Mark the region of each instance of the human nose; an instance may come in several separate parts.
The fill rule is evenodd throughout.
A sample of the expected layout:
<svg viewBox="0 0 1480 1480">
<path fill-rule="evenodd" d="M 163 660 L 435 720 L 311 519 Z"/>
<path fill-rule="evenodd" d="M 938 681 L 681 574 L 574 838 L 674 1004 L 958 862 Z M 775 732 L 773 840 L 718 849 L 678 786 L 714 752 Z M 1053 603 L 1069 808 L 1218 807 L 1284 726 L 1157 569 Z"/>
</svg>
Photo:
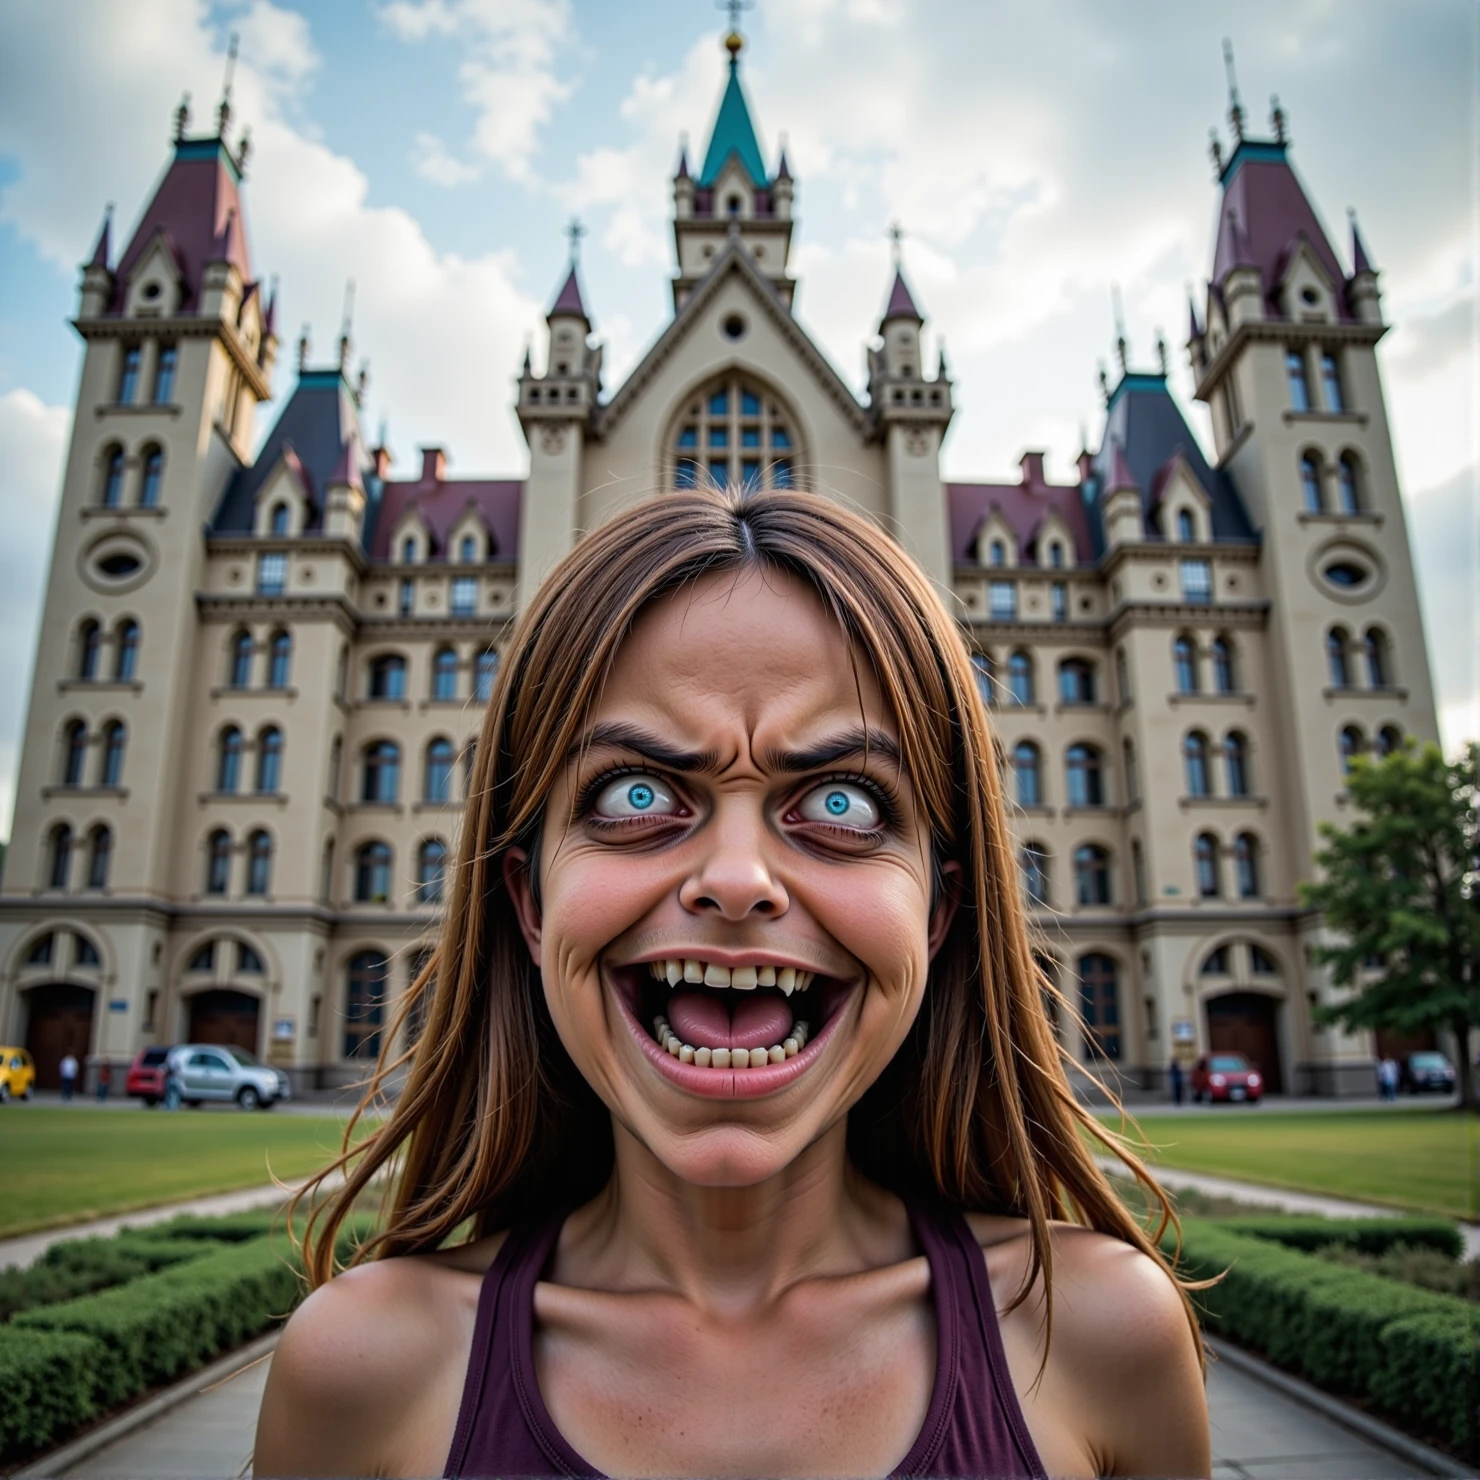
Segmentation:
<svg viewBox="0 0 1480 1480">
<path fill-rule="evenodd" d="M 739 922 L 756 915 L 769 919 L 782 915 L 790 904 L 787 892 L 767 860 L 768 833 L 763 821 L 741 805 L 722 809 L 710 828 L 701 833 L 702 854 L 680 887 L 680 903 L 689 912 Z"/>
</svg>

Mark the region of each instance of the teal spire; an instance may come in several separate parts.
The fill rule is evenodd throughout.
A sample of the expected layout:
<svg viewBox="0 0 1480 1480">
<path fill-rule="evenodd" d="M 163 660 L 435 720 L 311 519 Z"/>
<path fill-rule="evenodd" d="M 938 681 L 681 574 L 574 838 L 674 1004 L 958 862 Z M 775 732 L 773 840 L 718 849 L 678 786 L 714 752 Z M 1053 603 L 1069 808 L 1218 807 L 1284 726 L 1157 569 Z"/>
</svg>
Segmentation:
<svg viewBox="0 0 1480 1480">
<path fill-rule="evenodd" d="M 743 43 L 737 33 L 732 33 L 724 42 L 730 53 L 729 76 L 697 184 L 701 188 L 708 188 L 714 185 L 731 154 L 736 154 L 755 186 L 764 188 L 769 181 L 738 73 L 739 53 Z"/>
</svg>

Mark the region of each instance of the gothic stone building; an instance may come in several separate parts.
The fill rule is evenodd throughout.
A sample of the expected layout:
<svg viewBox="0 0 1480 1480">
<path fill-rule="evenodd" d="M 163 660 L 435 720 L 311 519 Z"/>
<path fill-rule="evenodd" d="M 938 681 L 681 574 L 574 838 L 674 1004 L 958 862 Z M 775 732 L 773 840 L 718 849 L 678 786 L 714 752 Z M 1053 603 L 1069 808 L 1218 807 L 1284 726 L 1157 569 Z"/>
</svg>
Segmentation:
<svg viewBox="0 0 1480 1480">
<path fill-rule="evenodd" d="M 1316 1025 L 1311 1010 L 1334 990 L 1309 958 L 1323 926 L 1296 898 L 1323 820 L 1343 818 L 1350 759 L 1438 729 L 1375 346 L 1385 332 L 1376 274 L 1356 234 L 1339 257 L 1291 164 L 1281 115 L 1255 140 L 1235 107 L 1209 279 L 1186 344 L 1215 443 L 1206 454 L 1159 371 L 1125 369 L 1107 390 L 1104 438 L 1067 486 L 1047 481 L 1042 453 L 1027 450 L 1012 481 L 944 481 L 938 455 L 954 406 L 945 364 L 922 353 L 922 313 L 897 270 L 868 357 L 861 400 L 794 318 L 789 260 L 796 186 L 783 153 L 772 170 L 757 145 L 732 37 L 729 77 L 698 172 L 683 158 L 673 182 L 673 315 L 621 386 L 608 387 L 574 264 L 552 306 L 540 368 L 525 361 L 516 396 L 529 462 L 521 477 L 453 479 L 437 447 L 399 478 L 385 449 L 366 447 L 344 341 L 336 365 L 305 363 L 254 458 L 254 414 L 272 396 L 279 337 L 249 246 L 241 167 L 223 111 L 214 137 L 191 137 L 181 114 L 172 159 L 130 239 L 115 258 L 106 228 L 83 272 L 75 328 L 85 345 L 0 905 L 0 1041 L 28 1043 L 48 1084 L 64 1051 L 122 1066 L 145 1044 L 187 1040 L 242 1044 L 313 1088 L 357 1077 L 433 934 L 479 717 L 515 613 L 571 542 L 634 498 L 701 480 L 815 488 L 865 511 L 894 532 L 955 603 L 1001 740 L 1027 893 L 1049 965 L 1085 1020 L 1060 1025 L 1070 1052 L 1154 1087 L 1172 1055 L 1241 1048 L 1279 1090 L 1370 1092 L 1373 1042 Z"/>
</svg>

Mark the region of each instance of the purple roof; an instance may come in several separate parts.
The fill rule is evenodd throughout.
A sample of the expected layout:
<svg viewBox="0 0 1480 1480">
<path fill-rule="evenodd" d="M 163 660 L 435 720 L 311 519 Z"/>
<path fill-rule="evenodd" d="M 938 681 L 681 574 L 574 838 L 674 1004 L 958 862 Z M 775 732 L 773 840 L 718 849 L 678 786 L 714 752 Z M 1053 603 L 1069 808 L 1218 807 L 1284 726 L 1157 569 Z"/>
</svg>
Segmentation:
<svg viewBox="0 0 1480 1480">
<path fill-rule="evenodd" d="M 952 560 L 958 564 L 976 564 L 975 542 L 983 522 L 997 509 L 1018 538 L 1018 557 L 1025 556 L 1047 515 L 1056 511 L 1074 538 L 1078 560 L 1089 564 L 1093 558 L 1090 529 L 1078 486 L 972 483 L 947 483 L 945 489 L 948 503 Z"/>
<path fill-rule="evenodd" d="M 112 211 L 111 205 L 105 215 L 98 239 L 88 265 L 107 268 L 110 254 L 110 246 Z"/>
<path fill-rule="evenodd" d="M 1129 466 L 1123 447 L 1116 439 L 1112 444 L 1112 451 L 1110 475 L 1106 488 L 1106 492 L 1114 492 L 1123 489 L 1139 490 L 1139 486 Z"/>
<path fill-rule="evenodd" d="M 563 285 L 547 317 L 551 318 L 561 314 L 573 314 L 589 321 L 589 317 L 585 309 L 578 279 L 577 267 L 573 261 Z"/>
<path fill-rule="evenodd" d="M 1354 266 L 1354 274 L 1369 273 L 1373 271 L 1366 249 L 1358 229 L 1355 214 L 1351 220 L 1352 231 L 1352 250 Z"/>
<path fill-rule="evenodd" d="M 431 531 L 433 555 L 445 554 L 448 534 L 470 504 L 476 505 L 493 538 L 493 554 L 501 560 L 515 559 L 519 543 L 522 481 L 516 480 L 447 480 L 439 477 L 397 482 L 388 481 L 384 486 L 381 505 L 369 553 L 372 560 L 389 559 L 392 533 L 407 510 L 416 507 Z"/>
<path fill-rule="evenodd" d="M 923 317 L 918 310 L 900 269 L 897 266 L 887 306 L 881 322 L 887 322 L 898 317 L 907 317 L 917 322 L 923 322 Z"/>
</svg>

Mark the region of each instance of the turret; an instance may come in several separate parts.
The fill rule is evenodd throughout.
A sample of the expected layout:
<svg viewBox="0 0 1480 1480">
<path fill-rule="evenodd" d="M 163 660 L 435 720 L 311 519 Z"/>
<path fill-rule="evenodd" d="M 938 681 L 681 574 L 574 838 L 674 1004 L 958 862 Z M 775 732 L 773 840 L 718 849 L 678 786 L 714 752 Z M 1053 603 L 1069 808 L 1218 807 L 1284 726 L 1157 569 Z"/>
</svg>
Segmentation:
<svg viewBox="0 0 1480 1480">
<path fill-rule="evenodd" d="M 79 318 L 91 318 L 104 313 L 113 297 L 116 281 L 109 264 L 111 228 L 113 209 L 111 203 L 107 209 L 101 229 L 89 261 L 83 266 L 78 314 Z"/>
<path fill-rule="evenodd" d="M 1347 285 L 1347 301 L 1353 315 L 1362 323 L 1376 325 L 1382 324 L 1380 295 L 1377 272 L 1372 266 L 1358 228 L 1355 211 L 1350 214 L 1353 273 Z"/>
<path fill-rule="evenodd" d="M 1141 543 L 1145 538 L 1142 493 L 1130 469 L 1122 444 L 1117 439 L 1112 443 L 1109 476 L 1102 497 L 1102 516 L 1107 544 L 1111 549 L 1121 545 Z"/>
<path fill-rule="evenodd" d="M 362 540 L 365 505 L 365 491 L 353 441 L 346 441 L 325 486 L 324 532 L 328 537 L 346 539 L 358 545 Z"/>
</svg>

